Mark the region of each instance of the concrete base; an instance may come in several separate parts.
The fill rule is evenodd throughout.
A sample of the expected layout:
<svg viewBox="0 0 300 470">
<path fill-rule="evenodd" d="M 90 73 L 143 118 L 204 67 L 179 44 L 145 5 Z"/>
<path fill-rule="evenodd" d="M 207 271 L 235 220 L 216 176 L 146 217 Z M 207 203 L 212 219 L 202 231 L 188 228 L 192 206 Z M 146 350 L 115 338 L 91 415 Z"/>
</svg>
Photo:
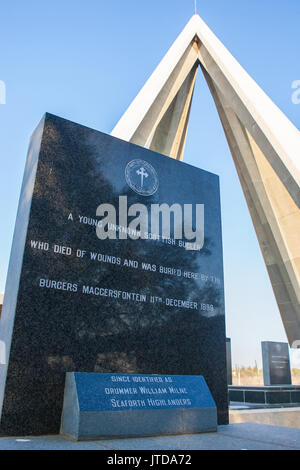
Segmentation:
<svg viewBox="0 0 300 470">
<path fill-rule="evenodd" d="M 230 410 L 230 424 L 243 423 L 249 423 L 249 422 L 262 424 L 300 429 L 300 407 L 295 408 L 288 408 L 266 409 L 260 409 Z"/>
<path fill-rule="evenodd" d="M 129 450 L 133 451 L 146 450 L 153 450 L 157 453 L 163 450 L 300 450 L 300 430 L 282 427 L 250 423 L 244 423 L 242 424 L 233 424 L 226 426 L 219 426 L 217 433 L 209 433 L 188 435 L 147 438 L 142 438 L 107 440 L 101 440 L 90 442 L 76 442 L 66 440 L 60 436 L 56 436 L 0 438 L 0 450 L 115 450 Z"/>
</svg>

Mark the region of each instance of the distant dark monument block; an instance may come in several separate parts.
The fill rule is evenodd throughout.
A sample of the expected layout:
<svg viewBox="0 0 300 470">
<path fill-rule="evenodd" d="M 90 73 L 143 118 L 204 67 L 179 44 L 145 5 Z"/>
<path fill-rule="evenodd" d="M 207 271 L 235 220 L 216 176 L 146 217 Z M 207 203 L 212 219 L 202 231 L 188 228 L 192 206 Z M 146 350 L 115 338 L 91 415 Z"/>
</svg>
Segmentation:
<svg viewBox="0 0 300 470">
<path fill-rule="evenodd" d="M 217 430 L 217 410 L 213 399 L 203 377 L 195 376 L 157 376 L 90 373 L 66 373 L 66 379 L 61 426 L 61 434 L 77 440 L 86 440 L 113 437 L 127 437 L 212 432 Z"/>
<path fill-rule="evenodd" d="M 263 373 L 264 377 L 264 386 L 277 385 L 289 385 L 292 383 L 291 378 L 291 374 L 289 352 L 288 344 L 279 342 L 262 342 Z"/>
<path fill-rule="evenodd" d="M 49 434 L 59 432 L 66 372 L 85 372 L 190 375 L 203 376 L 217 405 L 219 424 L 228 424 L 222 247 L 219 190 L 219 179 L 215 175 L 132 144 L 46 113 L 31 139 L 17 217 L 0 326 L 0 341 L 5 342 L 6 364 L 0 366 L 0 404 L 1 414 L 0 431 L 2 435 Z M 192 250 L 173 237 L 174 231 L 184 225 L 171 226 L 170 238 L 122 239 L 124 220 L 120 220 L 118 209 L 121 195 L 130 207 L 140 203 L 150 211 L 153 204 L 179 204 L 183 211 L 184 205 L 204 204 L 204 247 L 200 250 Z M 96 215 L 100 204 L 110 204 L 116 208 L 116 222 L 110 228 L 116 239 L 100 240 L 96 233 L 102 218 Z M 134 218 L 128 213 L 128 223 Z"/>
<path fill-rule="evenodd" d="M 231 346 L 231 340 L 230 338 L 226 338 L 226 354 L 227 372 L 227 381 L 228 385 L 232 385 L 232 365 Z"/>
</svg>

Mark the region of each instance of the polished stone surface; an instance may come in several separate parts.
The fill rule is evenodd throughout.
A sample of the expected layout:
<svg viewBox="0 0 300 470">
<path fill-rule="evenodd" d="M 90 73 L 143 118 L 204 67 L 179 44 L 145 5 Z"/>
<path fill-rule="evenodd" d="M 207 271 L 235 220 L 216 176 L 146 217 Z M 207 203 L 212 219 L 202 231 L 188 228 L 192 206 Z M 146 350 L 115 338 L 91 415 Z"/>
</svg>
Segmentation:
<svg viewBox="0 0 300 470">
<path fill-rule="evenodd" d="M 232 424 L 225 426 L 218 426 L 218 433 L 210 433 L 186 435 L 140 438 L 105 440 L 83 442 L 75 442 L 65 439 L 61 436 L 43 436 L 35 437 L 29 436 L 5 438 L 0 438 L 0 450 L 102 450 L 106 451 L 111 450 L 151 450 L 155 451 L 166 450 L 277 450 L 300 450 L 300 429 L 294 429 L 283 427 L 251 423 L 243 423 L 239 424 Z"/>
<path fill-rule="evenodd" d="M 289 351 L 288 343 L 266 341 L 261 343 L 262 345 L 263 372 L 264 378 L 264 386 L 275 385 L 288 385 L 292 383 L 291 374 L 290 364 Z"/>
<path fill-rule="evenodd" d="M 79 440 L 99 439 L 105 437 L 136 437 L 162 435 L 207 432 L 215 432 L 217 428 L 217 413 L 216 406 L 203 376 L 175 376 L 124 374 L 113 374 L 69 372 L 66 377 L 61 425 L 61 434 Z"/>
<path fill-rule="evenodd" d="M 67 371 L 203 375 L 217 404 L 219 425 L 228 422 L 221 225 L 218 176 L 212 174 L 47 113 L 32 139 L 21 195 L 0 327 L 0 338 L 6 341 L 8 351 L 11 344 L 8 368 L 0 366 L 0 404 L 4 397 L 0 431 L 6 435 L 59 433 L 65 375 Z M 128 196 L 128 204 L 141 203 L 148 207 L 153 203 L 205 204 L 205 242 L 202 251 L 192 251 L 166 241 L 140 240 L 98 240 L 95 225 L 97 207 L 102 203 L 118 204 L 119 194 Z M 125 172 L 127 164 L 136 159 L 143 159 L 155 169 L 159 185 L 155 194 L 145 196 L 134 192 L 126 183 Z M 167 304 L 167 299 L 181 299 L 198 308 L 188 308 Z M 128 294 L 130 299 L 108 297 L 109 290 Z M 174 270 L 167 273 L 160 273 L 160 266 Z M 101 288 L 104 295 L 94 295 Z M 185 273 L 197 273 L 198 279 L 192 276 Z M 144 295 L 147 301 L 139 301 Z"/>
</svg>

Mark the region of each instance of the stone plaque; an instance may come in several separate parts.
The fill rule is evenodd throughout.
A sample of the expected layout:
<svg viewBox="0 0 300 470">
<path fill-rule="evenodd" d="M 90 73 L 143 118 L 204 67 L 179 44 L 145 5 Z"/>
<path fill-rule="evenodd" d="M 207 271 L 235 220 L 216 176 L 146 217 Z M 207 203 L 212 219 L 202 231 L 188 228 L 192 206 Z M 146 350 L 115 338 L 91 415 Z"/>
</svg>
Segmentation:
<svg viewBox="0 0 300 470">
<path fill-rule="evenodd" d="M 212 432 L 217 430 L 217 413 L 214 401 L 203 377 L 195 376 L 172 376 L 123 374 L 79 373 L 66 373 L 66 379 L 61 426 L 61 434 L 65 435 L 77 440 L 82 440 L 112 437 L 123 437 Z"/>
<path fill-rule="evenodd" d="M 0 366 L 1 433 L 10 435 L 59 433 L 66 372 L 88 372 L 185 375 L 203 375 L 217 406 L 219 424 L 226 424 L 228 420 L 221 223 L 218 176 L 102 133 L 46 113 L 32 138 L 27 160 L 16 224 L 0 326 L 0 338 L 5 344 L 6 364 Z M 170 232 L 167 237 L 163 221 L 167 219 L 169 209 Z M 160 225 L 164 230 L 164 236 L 159 236 Z M 199 235 L 193 242 L 193 231 Z"/>
</svg>

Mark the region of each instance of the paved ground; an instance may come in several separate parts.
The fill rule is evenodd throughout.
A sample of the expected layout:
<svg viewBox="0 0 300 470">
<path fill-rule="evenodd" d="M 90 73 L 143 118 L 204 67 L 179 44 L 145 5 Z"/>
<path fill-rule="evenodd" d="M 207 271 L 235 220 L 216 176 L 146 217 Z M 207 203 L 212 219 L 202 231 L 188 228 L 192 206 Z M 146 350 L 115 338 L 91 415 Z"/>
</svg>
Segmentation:
<svg viewBox="0 0 300 470">
<path fill-rule="evenodd" d="M 4 437 L 0 438 L 0 450 L 157 450 L 155 451 L 164 450 L 291 450 L 300 449 L 300 429 L 296 429 L 251 423 L 243 423 L 239 424 L 233 424 L 226 426 L 220 426 L 217 433 L 211 433 L 177 436 L 169 436 L 146 438 L 123 439 L 82 442 L 75 442 L 67 440 L 59 436 L 21 437 Z"/>
</svg>

